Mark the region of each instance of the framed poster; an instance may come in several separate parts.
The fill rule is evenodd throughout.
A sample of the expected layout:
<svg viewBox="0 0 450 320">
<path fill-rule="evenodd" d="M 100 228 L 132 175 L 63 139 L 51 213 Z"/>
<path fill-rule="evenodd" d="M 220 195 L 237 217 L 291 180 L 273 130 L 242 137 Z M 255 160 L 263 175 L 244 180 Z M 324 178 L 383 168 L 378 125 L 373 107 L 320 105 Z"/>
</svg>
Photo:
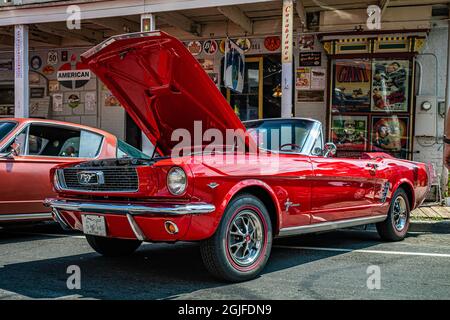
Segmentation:
<svg viewBox="0 0 450 320">
<path fill-rule="evenodd" d="M 314 67 L 316 68 L 311 68 L 311 89 L 314 90 L 324 90 L 326 87 L 326 69 L 321 67 Z"/>
<path fill-rule="evenodd" d="M 314 49 L 315 39 L 315 38 L 314 34 L 307 34 L 309 35 L 304 35 L 300 36 L 299 43 L 299 50 L 302 51 L 310 51 Z"/>
<path fill-rule="evenodd" d="M 410 66 L 410 60 L 373 60 L 372 65 L 372 88 L 371 111 L 378 112 L 408 112 L 408 97 Z"/>
<path fill-rule="evenodd" d="M 334 65 L 334 76 L 332 98 L 332 105 L 331 107 L 333 112 L 366 112 L 370 111 L 371 71 L 371 64 L 369 60 L 361 59 L 344 60 L 335 60 Z"/>
<path fill-rule="evenodd" d="M 359 152 L 367 150 L 368 144 L 368 116 L 348 116 L 334 115 L 332 119 L 331 136 L 332 140 L 336 145 L 339 150 L 347 152 Z"/>
<path fill-rule="evenodd" d="M 371 132 L 372 151 L 395 153 L 394 154 L 399 157 L 406 158 L 408 152 L 409 122 L 409 117 L 387 116 L 388 117 L 379 116 L 372 116 L 372 134 Z"/>
</svg>

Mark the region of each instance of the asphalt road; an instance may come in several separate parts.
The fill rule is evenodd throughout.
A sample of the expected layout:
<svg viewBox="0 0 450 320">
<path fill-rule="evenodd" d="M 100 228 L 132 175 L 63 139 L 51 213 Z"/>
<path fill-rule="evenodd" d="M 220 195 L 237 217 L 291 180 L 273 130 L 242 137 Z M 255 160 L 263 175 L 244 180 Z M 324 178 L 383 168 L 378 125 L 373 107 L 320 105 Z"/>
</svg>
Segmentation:
<svg viewBox="0 0 450 320">
<path fill-rule="evenodd" d="M 450 299 L 450 234 L 411 233 L 405 241 L 396 243 L 382 243 L 375 232 L 351 230 L 276 240 L 269 262 L 261 276 L 252 281 L 236 284 L 220 283 L 210 276 L 202 264 L 198 245 L 189 243 L 167 244 L 144 244 L 133 256 L 121 258 L 104 258 L 92 251 L 82 235 L 75 233 L 63 233 L 56 224 L 30 227 L 23 227 L 7 230 L 0 230 L 0 299 L 212 299 Z M 81 272 L 81 289 L 68 290 L 66 283 L 69 276 L 66 272 L 70 265 L 79 265 Z M 367 273 L 368 266 L 371 271 L 378 269 L 380 273 L 379 282 L 371 278 L 370 284 L 379 284 L 379 289 L 368 289 L 367 280 L 372 274 Z"/>
</svg>

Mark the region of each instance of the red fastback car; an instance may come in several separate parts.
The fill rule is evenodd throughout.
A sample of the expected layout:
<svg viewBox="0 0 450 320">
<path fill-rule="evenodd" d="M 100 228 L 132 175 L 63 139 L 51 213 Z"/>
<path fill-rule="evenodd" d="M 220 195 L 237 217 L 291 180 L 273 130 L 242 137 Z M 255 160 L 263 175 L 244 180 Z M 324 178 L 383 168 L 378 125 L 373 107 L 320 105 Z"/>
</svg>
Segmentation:
<svg viewBox="0 0 450 320">
<path fill-rule="evenodd" d="M 2 118 L 0 124 L 0 225 L 26 221 L 52 220 L 51 210 L 43 205 L 43 201 L 48 197 L 55 196 L 49 177 L 50 169 L 56 165 L 67 163 L 75 163 L 80 161 L 115 157 L 122 157 L 131 155 L 142 156 L 140 152 L 122 141 L 118 141 L 114 135 L 98 129 L 76 124 L 50 120 L 15 118 Z"/>
<path fill-rule="evenodd" d="M 331 157 L 336 147 L 332 144 L 324 144 L 321 123 L 310 119 L 269 119 L 242 123 L 197 61 L 178 40 L 162 32 L 151 32 L 114 37 L 83 54 L 83 60 L 109 88 L 156 147 L 156 156 L 151 159 L 114 159 L 68 164 L 52 170 L 52 178 L 59 197 L 46 201 L 54 210 L 55 219 L 65 228 L 82 230 L 93 249 L 104 255 L 131 254 L 143 242 L 199 241 L 203 260 L 208 270 L 217 277 L 231 281 L 243 281 L 257 276 L 263 269 L 270 255 L 273 238 L 375 223 L 382 239 L 393 241 L 404 239 L 409 225 L 410 211 L 422 202 L 429 188 L 428 168 L 424 164 L 392 158 L 384 153 L 363 153 L 361 159 L 351 159 Z M 236 134 L 233 144 L 225 143 L 223 150 L 204 147 L 204 141 L 225 136 L 230 129 Z M 188 136 L 196 141 L 184 145 L 186 150 L 193 146 L 190 154 L 178 157 L 180 142 Z"/>
</svg>

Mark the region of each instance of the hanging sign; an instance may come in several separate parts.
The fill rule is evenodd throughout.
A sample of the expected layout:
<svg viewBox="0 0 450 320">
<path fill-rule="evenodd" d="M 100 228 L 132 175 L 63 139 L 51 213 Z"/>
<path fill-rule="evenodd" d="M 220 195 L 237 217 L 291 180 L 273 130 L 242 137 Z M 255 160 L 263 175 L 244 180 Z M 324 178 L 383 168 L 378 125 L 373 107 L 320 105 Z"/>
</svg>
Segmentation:
<svg viewBox="0 0 450 320">
<path fill-rule="evenodd" d="M 218 48 L 218 45 L 216 41 L 214 40 L 208 40 L 204 42 L 203 47 L 203 51 L 208 55 L 213 55 L 217 52 Z"/>
<path fill-rule="evenodd" d="M 282 44 L 282 63 L 288 63 L 292 62 L 292 57 L 293 35 L 293 4 L 292 0 L 283 0 L 283 13 Z"/>
<path fill-rule="evenodd" d="M 244 53 L 248 52 L 251 48 L 252 47 L 252 43 L 251 43 L 250 39 L 246 38 L 239 38 L 236 42 L 236 43 L 244 52 Z"/>
<path fill-rule="evenodd" d="M 187 48 L 190 53 L 194 56 L 195 56 L 199 55 L 202 51 L 202 43 L 199 41 L 192 41 L 188 43 Z"/>
<path fill-rule="evenodd" d="M 271 36 L 265 38 L 264 43 L 265 48 L 269 51 L 275 51 L 279 49 L 281 44 L 281 41 L 279 37 L 277 36 Z"/>
<path fill-rule="evenodd" d="M 224 73 L 224 79 L 225 87 L 229 88 L 235 92 L 242 93 L 244 85 L 245 56 L 243 50 L 234 42 L 228 39 L 225 48 Z"/>
<path fill-rule="evenodd" d="M 63 86 L 70 89 L 74 89 L 79 88 L 85 85 L 89 81 L 91 77 L 91 73 L 87 66 L 81 62 L 77 62 L 75 54 L 73 55 L 70 62 L 63 64 L 59 69 L 57 73 L 57 79 L 60 83 Z"/>
</svg>

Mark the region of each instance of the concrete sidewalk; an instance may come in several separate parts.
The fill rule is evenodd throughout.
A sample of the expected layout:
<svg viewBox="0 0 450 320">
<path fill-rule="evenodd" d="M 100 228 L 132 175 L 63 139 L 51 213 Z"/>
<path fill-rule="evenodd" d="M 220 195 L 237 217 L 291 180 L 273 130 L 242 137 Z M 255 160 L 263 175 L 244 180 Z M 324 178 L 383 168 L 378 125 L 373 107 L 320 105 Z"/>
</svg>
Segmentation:
<svg viewBox="0 0 450 320">
<path fill-rule="evenodd" d="M 410 231 L 417 232 L 447 233 L 450 233 L 450 207 L 440 206 L 422 206 L 412 211 L 411 216 L 411 222 Z"/>
</svg>

